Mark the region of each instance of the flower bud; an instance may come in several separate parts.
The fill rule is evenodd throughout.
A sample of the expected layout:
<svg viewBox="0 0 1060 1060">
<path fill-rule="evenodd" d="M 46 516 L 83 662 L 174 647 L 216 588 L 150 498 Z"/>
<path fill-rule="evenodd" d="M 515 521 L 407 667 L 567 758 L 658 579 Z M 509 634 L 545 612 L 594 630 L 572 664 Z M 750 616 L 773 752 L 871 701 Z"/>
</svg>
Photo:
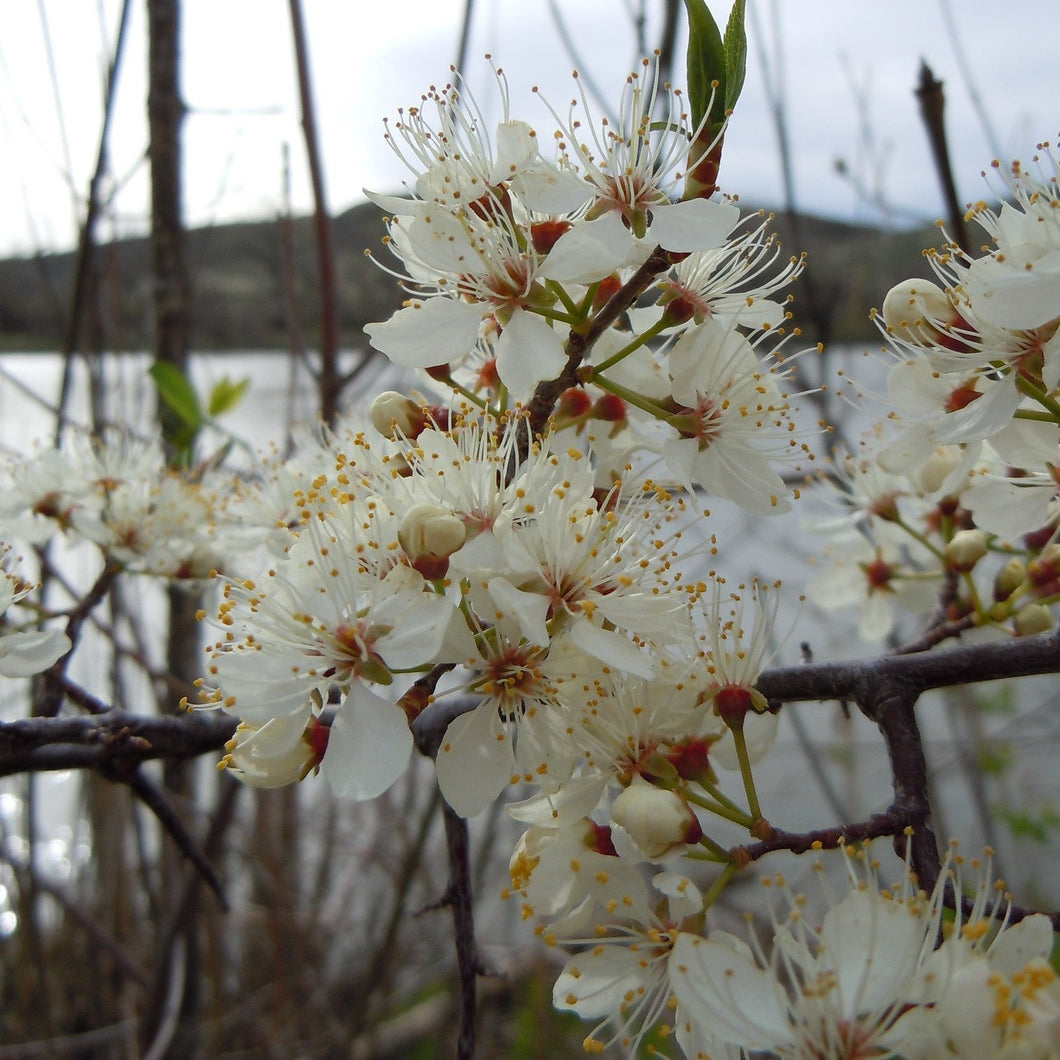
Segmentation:
<svg viewBox="0 0 1060 1060">
<path fill-rule="evenodd" d="M 995 577 L 993 593 L 994 600 L 999 602 L 1007 599 L 1023 584 L 1027 577 L 1027 570 L 1025 564 L 1019 559 L 1014 557 L 1008 561 Z"/>
<path fill-rule="evenodd" d="M 1039 596 L 1051 596 L 1060 591 L 1060 545 L 1053 543 L 1047 545 L 1037 557 L 1028 564 L 1028 576 L 1033 586 L 1035 593 Z"/>
<path fill-rule="evenodd" d="M 549 220 L 530 224 L 530 229 L 532 246 L 538 254 L 547 255 L 563 235 L 573 227 L 569 221 L 559 220 Z"/>
<path fill-rule="evenodd" d="M 1052 614 L 1048 606 L 1040 603 L 1032 603 L 1020 609 L 1016 614 L 1013 621 L 1016 633 L 1020 636 L 1029 636 L 1047 632 L 1053 628 L 1054 623 Z"/>
<path fill-rule="evenodd" d="M 633 783 L 619 794 L 612 804 L 610 814 L 612 823 L 623 829 L 647 859 L 661 857 L 675 847 L 697 842 L 702 835 L 702 829 L 696 816 L 678 794 L 671 790 L 654 787 L 636 778 Z"/>
<path fill-rule="evenodd" d="M 557 420 L 561 421 L 568 420 L 579 420 L 588 414 L 592 406 L 592 400 L 583 388 L 579 386 L 569 388 L 561 395 L 557 402 L 555 415 Z"/>
<path fill-rule="evenodd" d="M 415 438 L 430 422 L 426 410 L 420 405 L 406 396 L 396 391 L 387 391 L 378 395 L 372 402 L 370 408 L 370 418 L 373 425 L 379 433 L 389 438 L 408 437 Z"/>
<path fill-rule="evenodd" d="M 592 409 L 592 416 L 596 419 L 606 422 L 613 422 L 617 423 L 625 421 L 627 417 L 627 404 L 624 399 L 616 395 L 608 393 L 600 396 L 594 403 Z"/>
<path fill-rule="evenodd" d="M 667 756 L 682 779 L 698 783 L 717 783 L 717 777 L 710 763 L 710 750 L 715 740 L 701 737 L 689 737 L 681 743 L 673 745 L 667 752 Z"/>
<path fill-rule="evenodd" d="M 977 529 L 959 530 L 945 546 L 945 555 L 950 569 L 958 573 L 966 573 L 972 570 L 978 562 L 987 552 L 987 542 L 985 534 Z"/>
<path fill-rule="evenodd" d="M 259 726 L 242 721 L 226 745 L 226 753 L 219 764 L 233 773 L 241 781 L 251 787 L 273 788 L 299 782 L 318 767 L 326 749 L 330 729 L 313 716 L 306 722 L 303 715 L 273 717 Z"/>
<path fill-rule="evenodd" d="M 921 495 L 931 494 L 941 488 L 947 477 L 959 464 L 961 457 L 960 449 L 956 446 L 943 446 L 936 449 L 919 468 L 909 474 L 909 479 Z"/>
<path fill-rule="evenodd" d="M 939 333 L 938 325 L 949 324 L 955 317 L 953 306 L 943 290 L 930 281 L 919 279 L 908 279 L 894 286 L 885 297 L 882 309 L 882 317 L 890 333 L 900 339 L 920 345 L 933 345 Z"/>
<path fill-rule="evenodd" d="M 448 566 L 448 557 L 462 547 L 466 538 L 465 524 L 449 510 L 433 504 L 419 503 L 410 507 L 403 516 L 398 533 L 399 542 L 416 569 L 427 578 L 443 577 Z"/>
</svg>

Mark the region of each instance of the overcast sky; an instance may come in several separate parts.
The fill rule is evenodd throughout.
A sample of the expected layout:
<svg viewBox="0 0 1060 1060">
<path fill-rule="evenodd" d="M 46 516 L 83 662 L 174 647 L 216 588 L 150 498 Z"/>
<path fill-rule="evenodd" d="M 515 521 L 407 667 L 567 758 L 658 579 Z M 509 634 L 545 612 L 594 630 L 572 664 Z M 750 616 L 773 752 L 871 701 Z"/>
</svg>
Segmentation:
<svg viewBox="0 0 1060 1060">
<path fill-rule="evenodd" d="M 783 98 L 795 164 L 795 188 L 801 208 L 845 219 L 877 219 L 865 197 L 883 194 L 895 223 L 912 217 L 933 220 L 944 212 L 913 93 L 922 57 L 946 85 L 948 131 L 962 200 L 983 198 L 989 190 L 978 175 L 994 157 L 1030 159 L 1037 141 L 1056 138 L 1060 125 L 1060 81 L 1053 0 L 838 0 L 747 0 L 754 5 L 747 86 L 727 138 L 721 185 L 750 204 L 781 204 L 780 166 L 760 59 L 780 54 Z M 0 255 L 68 247 L 73 242 L 78 203 L 92 171 L 98 141 L 104 64 L 117 24 L 120 0 L 3 0 L 0 80 Z M 310 209 L 285 0 L 185 0 L 183 32 L 186 155 L 186 217 L 191 225 L 276 215 L 283 201 L 282 145 L 291 144 L 293 201 L 297 213 Z M 360 200 L 362 187 L 394 191 L 407 174 L 382 142 L 382 118 L 416 102 L 428 84 L 445 81 L 457 47 L 462 0 L 304 0 L 330 205 L 337 212 Z M 562 43 L 548 0 L 476 0 L 467 76 L 485 113 L 499 115 L 485 51 L 491 53 L 509 76 L 513 112 L 546 132 L 550 118 L 528 89 L 535 84 L 562 110 L 572 93 L 570 71 L 576 64 L 614 97 L 639 54 L 633 20 L 641 0 L 556 0 L 577 58 Z M 146 225 L 144 0 L 133 0 L 129 42 L 122 71 L 110 155 L 116 209 L 109 231 L 144 231 Z M 654 41 L 658 7 L 647 0 L 649 42 Z M 973 101 L 966 70 L 987 114 L 986 129 Z M 866 193 L 835 171 L 840 158 Z M 954 12 L 957 47 L 944 15 Z M 730 2 L 713 8 L 722 23 Z"/>
</svg>

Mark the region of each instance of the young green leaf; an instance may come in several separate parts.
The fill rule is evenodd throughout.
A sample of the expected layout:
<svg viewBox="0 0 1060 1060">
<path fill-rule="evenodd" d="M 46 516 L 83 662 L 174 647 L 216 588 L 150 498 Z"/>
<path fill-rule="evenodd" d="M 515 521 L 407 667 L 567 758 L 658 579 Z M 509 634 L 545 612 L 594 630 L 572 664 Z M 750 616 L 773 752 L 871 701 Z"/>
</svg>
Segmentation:
<svg viewBox="0 0 1060 1060">
<path fill-rule="evenodd" d="M 225 376 L 215 384 L 210 393 L 208 401 L 208 413 L 210 417 L 217 417 L 233 409 L 240 403 L 249 387 L 250 377 L 234 382 Z"/>
<path fill-rule="evenodd" d="M 746 73 L 747 43 L 745 24 L 745 0 L 736 0 L 731 10 L 724 35 L 724 58 L 726 75 L 724 82 L 724 108 L 730 113 L 735 106 L 743 87 Z"/>
<path fill-rule="evenodd" d="M 698 127 L 709 111 L 711 126 L 724 119 L 726 70 L 725 49 L 719 28 L 704 0 L 684 0 L 690 26 L 686 57 L 687 67 L 687 87 L 692 113 L 693 125 Z M 716 94 L 713 85 L 716 80 L 719 88 Z"/>
<path fill-rule="evenodd" d="M 149 368 L 149 373 L 154 381 L 160 400 L 176 414 L 185 425 L 193 431 L 197 430 L 204 420 L 198 396 L 190 380 L 179 368 L 169 362 L 157 361 Z"/>
</svg>

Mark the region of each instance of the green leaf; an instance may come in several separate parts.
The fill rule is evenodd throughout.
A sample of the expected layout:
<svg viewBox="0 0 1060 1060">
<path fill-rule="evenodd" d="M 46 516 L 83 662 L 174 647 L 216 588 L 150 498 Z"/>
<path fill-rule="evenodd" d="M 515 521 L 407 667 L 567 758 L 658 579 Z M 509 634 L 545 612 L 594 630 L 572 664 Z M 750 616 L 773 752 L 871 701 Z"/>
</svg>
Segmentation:
<svg viewBox="0 0 1060 1060">
<path fill-rule="evenodd" d="M 203 417 L 198 395 L 187 376 L 176 366 L 168 362 L 157 361 L 149 368 L 149 373 L 154 381 L 160 398 L 180 419 L 193 433 L 202 425 Z"/>
<path fill-rule="evenodd" d="M 724 105 L 727 112 L 734 108 L 743 88 L 746 72 L 747 50 L 747 39 L 744 21 L 745 15 L 745 0 L 736 0 L 731 10 L 724 37 L 725 65 L 726 76 L 723 84 Z"/>
<path fill-rule="evenodd" d="M 719 28 L 704 0 L 684 0 L 689 22 L 689 36 L 686 56 L 687 68 L 687 87 L 692 113 L 693 126 L 698 127 L 709 111 L 712 125 L 718 120 L 716 116 L 720 110 L 723 116 L 726 96 L 726 67 L 725 50 Z M 711 108 L 714 80 L 719 82 L 718 91 Z"/>
<path fill-rule="evenodd" d="M 746 74 L 747 44 L 745 25 L 745 0 L 736 0 L 731 10 L 723 38 L 705 0 L 684 0 L 689 22 L 689 36 L 687 54 L 687 84 L 694 126 L 698 126 L 709 113 L 709 126 L 716 129 L 724 122 L 727 113 L 734 108 L 742 90 Z M 712 87 L 717 81 L 717 93 Z"/>
<path fill-rule="evenodd" d="M 1036 813 L 1031 809 L 1018 810 L 998 808 L 995 813 L 1008 827 L 1015 838 L 1031 840 L 1040 844 L 1050 841 L 1051 836 L 1060 826 L 1060 814 L 1050 806 L 1046 806 Z"/>
<path fill-rule="evenodd" d="M 210 393 L 208 403 L 208 414 L 212 417 L 217 417 L 233 409 L 241 402 L 249 387 L 250 381 L 249 377 L 234 382 L 226 376 L 215 384 Z"/>
</svg>

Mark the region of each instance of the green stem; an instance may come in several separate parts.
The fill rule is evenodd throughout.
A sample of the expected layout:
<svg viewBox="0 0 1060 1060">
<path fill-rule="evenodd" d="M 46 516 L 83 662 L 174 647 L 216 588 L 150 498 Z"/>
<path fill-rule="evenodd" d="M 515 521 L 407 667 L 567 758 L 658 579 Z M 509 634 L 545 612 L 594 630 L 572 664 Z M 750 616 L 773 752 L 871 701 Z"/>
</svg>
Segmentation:
<svg viewBox="0 0 1060 1060">
<path fill-rule="evenodd" d="M 742 778 L 747 796 L 749 809 L 753 819 L 758 820 L 763 817 L 760 807 L 751 769 L 744 733 L 742 725 L 729 729 L 732 733 Z"/>
<path fill-rule="evenodd" d="M 727 851 L 719 844 L 704 834 L 698 841 L 699 845 L 704 847 L 706 851 L 710 852 L 717 859 L 723 862 L 727 862 L 731 860 Z"/>
<path fill-rule="evenodd" d="M 976 615 L 984 619 L 988 618 L 988 612 L 984 607 L 980 598 L 976 584 L 971 572 L 964 572 L 962 577 L 965 584 Z"/>
<path fill-rule="evenodd" d="M 700 785 L 710 796 L 729 808 L 737 812 L 744 812 L 740 806 L 731 799 L 726 796 L 717 786 L 709 782 L 700 781 Z"/>
<path fill-rule="evenodd" d="M 721 894 L 732 878 L 736 871 L 737 866 L 734 862 L 730 861 L 718 877 L 711 885 L 703 897 L 703 911 L 708 910 Z"/>
<path fill-rule="evenodd" d="M 647 412 L 657 419 L 664 420 L 671 416 L 670 412 L 649 399 L 617 383 L 594 374 L 591 380 L 593 384 L 606 391 L 615 394 L 630 404 Z"/>
<path fill-rule="evenodd" d="M 684 794 L 688 801 L 716 815 L 733 822 L 749 829 L 754 820 L 748 813 L 734 806 L 727 806 L 689 791 Z"/>
<path fill-rule="evenodd" d="M 668 327 L 665 321 L 661 319 L 613 355 L 594 367 L 595 372 L 605 371 L 645 345 Z"/>
<path fill-rule="evenodd" d="M 562 312 L 548 307 L 530 306 L 526 306 L 526 311 L 531 312 L 546 319 L 567 324 L 573 328 L 584 323 L 584 319 L 568 312 Z"/>
<path fill-rule="evenodd" d="M 723 864 L 727 865 L 731 863 L 731 859 L 728 852 L 723 852 L 723 855 L 716 855 L 706 850 L 699 850 L 693 849 L 685 852 L 683 856 L 688 859 L 715 864 Z"/>
<path fill-rule="evenodd" d="M 1060 403 L 1024 376 L 1017 373 L 1016 382 L 1017 388 L 1024 394 L 1041 404 L 1052 416 L 1054 422 L 1060 423 Z"/>
<path fill-rule="evenodd" d="M 441 381 L 451 388 L 454 392 L 460 395 L 477 407 L 494 415 L 496 414 L 490 409 L 487 401 L 474 393 L 455 381 L 452 376 L 447 374 Z"/>
<path fill-rule="evenodd" d="M 926 548 L 938 559 L 945 565 L 946 559 L 944 553 L 937 547 L 923 534 L 907 523 L 899 516 L 888 521 L 898 526 L 911 536 Z"/>
<path fill-rule="evenodd" d="M 555 281 L 546 281 L 546 287 L 551 292 L 561 301 L 571 316 L 579 320 L 584 320 L 587 315 L 587 311 L 584 307 L 580 307 L 576 304 L 562 285 Z"/>
<path fill-rule="evenodd" d="M 1053 424 L 1057 423 L 1057 417 L 1049 412 L 1040 411 L 1028 409 L 1017 409 L 1013 415 L 1013 419 L 1020 419 L 1047 422 Z"/>
</svg>

